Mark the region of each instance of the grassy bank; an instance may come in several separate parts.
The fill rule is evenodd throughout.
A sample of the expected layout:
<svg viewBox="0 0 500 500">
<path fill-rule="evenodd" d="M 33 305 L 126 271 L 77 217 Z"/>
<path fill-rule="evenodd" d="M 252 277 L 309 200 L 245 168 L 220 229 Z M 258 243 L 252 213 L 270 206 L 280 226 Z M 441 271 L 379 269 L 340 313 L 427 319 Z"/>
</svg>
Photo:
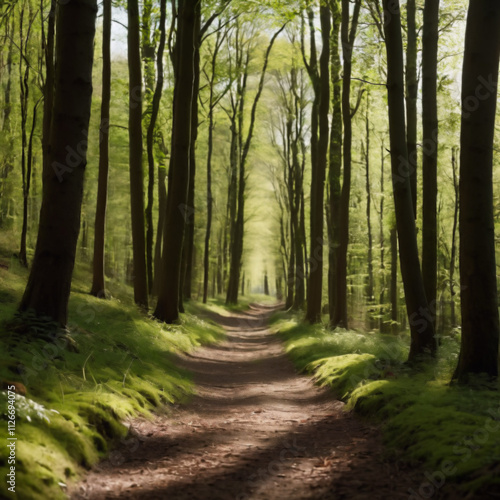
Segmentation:
<svg viewBox="0 0 500 500">
<path fill-rule="evenodd" d="M 273 320 L 273 327 L 284 340 L 286 350 L 299 370 L 313 374 L 319 384 L 330 386 L 337 396 L 347 403 L 347 407 L 380 423 L 387 443 L 394 452 L 423 465 L 422 483 L 415 485 L 413 498 L 427 498 L 450 489 L 458 489 L 462 499 L 471 491 L 476 495 L 467 498 L 481 498 L 489 491 L 500 488 L 500 394 L 498 390 L 476 390 L 448 386 L 452 371 L 456 364 L 460 341 L 456 338 L 443 338 L 438 361 L 416 375 L 404 365 L 408 352 L 409 338 L 340 330 L 332 332 L 321 326 L 304 325 L 296 318 L 280 312 Z"/>
<path fill-rule="evenodd" d="M 110 286 L 113 294 L 120 294 L 121 299 L 100 300 L 88 295 L 88 276 L 85 272 L 77 273 L 70 302 L 70 331 L 77 347 L 77 353 L 61 340 L 50 344 L 40 341 L 27 343 L 22 334 L 12 334 L 4 324 L 14 315 L 26 282 L 27 273 L 12 261 L 9 269 L 0 268 L 0 378 L 2 385 L 0 404 L 3 443 L 0 454 L 0 498 L 15 497 L 7 491 L 6 476 L 8 470 L 7 425 L 7 388 L 16 382 L 15 406 L 16 410 L 16 498 L 29 499 L 65 498 L 66 484 L 77 476 L 83 467 L 88 467 L 106 455 L 114 443 L 126 435 L 127 429 L 121 421 L 138 414 L 151 415 L 151 411 L 183 399 L 192 392 L 190 376 L 175 366 L 174 352 L 192 350 L 196 346 L 220 340 L 224 334 L 220 327 L 197 316 L 208 309 L 195 304 L 189 306 L 180 326 L 161 325 L 138 311 L 121 285 Z"/>
</svg>

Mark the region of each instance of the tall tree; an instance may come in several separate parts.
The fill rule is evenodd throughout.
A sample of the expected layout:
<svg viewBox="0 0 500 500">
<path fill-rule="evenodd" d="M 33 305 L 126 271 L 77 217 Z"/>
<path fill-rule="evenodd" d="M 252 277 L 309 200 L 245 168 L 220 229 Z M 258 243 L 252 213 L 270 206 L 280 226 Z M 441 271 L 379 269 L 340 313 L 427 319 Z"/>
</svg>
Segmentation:
<svg viewBox="0 0 500 500">
<path fill-rule="evenodd" d="M 4 137 L 8 137 L 7 147 L 2 156 L 2 161 L 0 175 L 0 227 L 4 227 L 6 222 L 9 208 L 9 200 L 8 176 L 13 170 L 13 159 L 14 141 L 12 131 L 12 120 L 11 116 L 12 108 L 12 82 L 13 78 L 12 73 L 13 60 L 14 40 L 13 32 L 15 32 L 15 17 L 12 15 L 12 25 L 6 22 L 6 31 L 10 39 L 8 50 L 6 65 L 7 75 L 7 82 L 5 86 L 2 116 L 2 126 L 1 130 Z"/>
<path fill-rule="evenodd" d="M 140 48 L 140 22 L 138 0 L 128 0 L 128 55 L 129 77 L 129 162 L 132 230 L 134 301 L 143 308 L 148 308 L 148 293 L 146 263 L 145 225 L 144 218 L 143 168 L 142 121 L 142 74 Z"/>
<path fill-rule="evenodd" d="M 340 0 L 331 0 L 332 19 L 331 54 L 331 83 L 333 88 L 332 97 L 332 112 L 330 136 L 329 167 L 329 215 L 328 219 L 329 241 L 328 295 L 329 299 L 329 316 L 330 324 L 334 323 L 337 285 L 337 255 L 339 247 L 339 222 L 341 191 L 342 147 L 342 84 L 339 40 L 341 21 L 341 11 Z"/>
<path fill-rule="evenodd" d="M 484 373 L 491 377 L 498 377 L 499 322 L 494 233 L 492 168 L 497 97 L 500 48 L 500 3 L 495 0 L 476 0 L 470 2 L 468 11 L 462 81 L 462 108 L 461 131 L 460 172 L 460 263 L 462 325 L 461 348 L 458 364 L 453 378 L 464 384 L 470 380 L 470 375 Z"/>
<path fill-rule="evenodd" d="M 69 295 L 79 230 L 84 176 L 86 161 L 86 150 L 91 106 L 93 54 L 97 5 L 95 0 L 74 0 L 60 3 L 57 16 L 56 45 L 56 56 L 54 105 L 51 124 L 50 147 L 43 174 L 43 194 L 38 235 L 34 258 L 26 289 L 19 308 L 21 312 L 32 310 L 38 315 L 51 318 L 62 325 L 66 325 Z"/>
<path fill-rule="evenodd" d="M 196 0 L 180 0 L 178 8 L 177 36 L 174 54 L 175 79 L 172 128 L 172 142 L 168 181 L 168 191 L 163 240 L 162 275 L 157 305 L 154 314 L 156 318 L 167 323 L 172 323 L 178 320 L 179 316 L 182 257 L 182 250 L 185 233 L 185 224 L 184 211 L 187 201 L 189 182 L 191 130 L 194 77 Z"/>
<path fill-rule="evenodd" d="M 367 268 L 368 274 L 367 295 L 368 303 L 374 300 L 374 285 L 373 262 L 373 243 L 371 217 L 371 199 L 370 166 L 370 127 L 369 114 L 370 104 L 369 93 L 366 100 L 365 131 L 365 137 L 366 143 L 362 149 L 364 150 L 366 173 L 366 180 L 365 184 L 366 192 L 366 214 L 368 230 L 368 239 Z"/>
<path fill-rule="evenodd" d="M 204 266 L 203 283 L 203 303 L 207 302 L 208 296 L 210 253 L 210 244 L 212 224 L 213 201 L 212 184 L 212 167 L 213 145 L 213 140 L 215 125 L 214 114 L 216 106 L 223 94 L 216 95 L 217 65 L 217 59 L 226 35 L 222 33 L 222 25 L 220 21 L 210 62 L 211 72 L 208 78 L 209 93 L 208 104 L 208 132 L 207 155 L 206 166 L 207 174 L 207 215 L 204 245 Z"/>
<path fill-rule="evenodd" d="M 181 291 L 180 303 L 182 312 L 182 305 L 183 299 L 191 299 L 193 261 L 194 253 L 195 209 L 196 155 L 196 144 L 198 136 L 198 121 L 199 107 L 198 103 L 200 86 L 200 50 L 202 41 L 201 34 L 201 0 L 196 3 L 195 14 L 194 41 L 195 44 L 194 53 L 194 66 L 192 107 L 190 150 L 189 159 L 190 163 L 189 170 L 189 179 L 187 205 L 185 211 L 186 233 L 183 248 L 181 279 Z"/>
<path fill-rule="evenodd" d="M 416 0 L 407 0 L 406 4 L 407 18 L 407 37 L 406 60 L 406 96 L 407 130 L 407 143 L 408 151 L 410 184 L 411 188 L 413 207 L 415 218 L 417 218 L 417 167 L 418 163 L 417 142 L 417 123 L 418 119 L 417 108 L 418 87 L 417 64 L 418 42 L 416 20 Z"/>
<path fill-rule="evenodd" d="M 322 48 L 319 61 L 319 68 L 314 68 L 316 56 L 312 51 L 316 51 L 315 47 L 311 46 L 311 65 L 308 69 L 313 85 L 315 96 L 313 106 L 317 106 L 317 111 L 313 111 L 315 123 L 311 126 L 317 129 L 317 139 L 310 149 L 315 150 L 312 161 L 310 224 L 310 255 L 311 263 L 307 291 L 307 301 L 306 320 L 312 323 L 321 322 L 323 277 L 323 230 L 324 210 L 323 205 L 329 135 L 330 81 L 330 39 L 331 21 L 329 8 L 324 4 L 320 3 L 320 17 Z M 312 11 L 310 7 L 309 12 L 311 39 L 315 38 L 312 23 Z"/>
<path fill-rule="evenodd" d="M 423 356 L 434 355 L 437 345 L 428 304 L 425 293 L 420 266 L 409 175 L 407 170 L 402 170 L 408 163 L 408 153 L 405 134 L 404 72 L 400 6 L 398 0 L 382 0 L 386 17 L 384 25 L 387 59 L 387 83 L 392 177 L 396 218 L 396 222 L 400 253 L 400 264 L 405 294 L 406 306 L 410 324 L 411 340 L 409 362 L 416 362 Z"/>
<path fill-rule="evenodd" d="M 152 0 L 145 0 L 142 8 L 141 45 L 141 53 L 144 66 L 144 76 L 145 98 L 147 110 L 149 117 L 146 130 L 146 147 L 148 170 L 147 195 L 147 199 L 145 211 L 146 233 L 146 263 L 148 286 L 148 291 L 151 293 L 153 286 L 153 215 L 155 172 L 155 166 L 153 148 L 153 135 L 159 107 L 159 101 L 154 103 L 157 85 L 155 88 L 155 50 L 154 35 L 152 38 L 152 20 L 153 4 Z M 162 44 L 162 26 L 161 13 L 166 8 L 160 3 L 160 39 L 159 44 Z M 157 75 L 163 82 L 163 75 Z M 163 34 L 163 46 L 165 43 L 165 38 Z"/>
<path fill-rule="evenodd" d="M 23 200 L 23 211 L 21 237 L 19 255 L 19 261 L 25 268 L 28 265 L 27 258 L 28 209 L 31 183 L 32 159 L 32 148 L 28 146 L 27 125 L 29 112 L 30 94 L 30 77 L 31 63 L 29 59 L 30 51 L 30 44 L 33 26 L 36 16 L 32 11 L 32 7 L 29 1 L 27 5 L 27 13 L 26 12 L 26 2 L 23 2 L 20 7 L 19 24 L 19 81 L 21 118 L 20 122 L 21 126 L 21 165 Z M 33 124 L 30 144 L 32 144 L 33 131 L 36 124 L 36 116 L 39 100 L 34 106 L 32 111 L 33 115 Z"/>
<path fill-rule="evenodd" d="M 159 218 L 157 228 L 154 262 L 154 267 L 152 264 L 152 241 L 153 235 L 152 223 L 153 195 L 149 192 L 154 185 L 154 171 L 155 167 L 154 146 L 155 131 L 163 90 L 164 79 L 163 70 L 163 61 L 166 38 L 166 0 L 160 0 L 160 16 L 159 25 L 160 35 L 158 47 L 156 63 L 157 67 L 157 77 L 151 105 L 151 114 L 148 126 L 146 139 L 148 166 L 148 203 L 146 209 L 146 218 L 148 225 L 146 235 L 147 254 L 151 253 L 148 257 L 148 276 L 152 274 L 154 268 L 154 278 L 152 282 L 149 282 L 149 292 L 156 292 L 155 282 L 157 284 L 160 272 L 161 252 L 161 243 L 165 205 L 163 202 L 165 201 L 165 170 L 163 165 L 158 165 L 158 187 L 159 211 Z M 161 139 L 161 144 L 163 147 L 163 140 Z"/>
<path fill-rule="evenodd" d="M 343 61 L 342 110 L 344 135 L 343 140 L 343 179 L 340 202 L 339 225 L 339 245 L 336 262 L 337 266 L 336 277 L 335 311 L 332 326 L 340 326 L 347 328 L 348 324 L 347 307 L 347 254 L 349 242 L 349 219 L 352 161 L 352 119 L 360 103 L 361 93 L 358 94 L 358 100 L 355 108 L 351 110 L 351 83 L 354 43 L 356 36 L 361 4 L 361 0 L 356 0 L 351 21 L 349 0 L 342 0 L 342 15 L 341 34 Z"/>
<path fill-rule="evenodd" d="M 426 296 L 431 308 L 434 324 L 436 320 L 434 313 L 436 309 L 437 265 L 437 177 L 438 143 L 437 82 L 439 11 L 440 0 L 425 0 L 422 44 L 422 110 L 423 132 L 423 153 L 422 176 L 423 181 L 422 212 L 422 271 Z"/>
<path fill-rule="evenodd" d="M 94 229 L 93 281 L 90 293 L 97 297 L 105 298 L 105 237 L 109 168 L 109 131 L 111 88 L 111 33 L 112 13 L 111 0 L 103 0 L 102 70 L 102 87 L 101 110 L 99 133 L 99 167 L 97 201 Z"/>
</svg>

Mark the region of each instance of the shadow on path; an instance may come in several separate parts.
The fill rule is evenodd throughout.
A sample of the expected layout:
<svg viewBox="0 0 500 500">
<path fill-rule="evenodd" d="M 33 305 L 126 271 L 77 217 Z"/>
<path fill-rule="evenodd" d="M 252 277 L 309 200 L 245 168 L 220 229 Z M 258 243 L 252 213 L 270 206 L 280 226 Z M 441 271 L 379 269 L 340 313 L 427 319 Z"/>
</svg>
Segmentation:
<svg viewBox="0 0 500 500">
<path fill-rule="evenodd" d="M 279 341 L 266 327 L 268 317 L 276 308 L 253 305 L 249 311 L 213 318 L 227 329 L 227 340 L 222 344 L 201 349 L 193 354 L 180 357 L 179 364 L 193 373 L 197 386 L 197 393 L 188 404 L 176 407 L 167 415 L 156 417 L 154 421 L 139 419 L 131 421 L 131 438 L 77 485 L 71 497 L 75 500 L 92 499 L 166 499 L 171 500 L 318 499 L 410 499 L 409 488 L 417 490 L 425 479 L 422 473 L 387 459 L 377 429 L 344 411 L 342 403 L 334 399 L 328 390 L 316 387 L 310 377 L 298 375 L 284 353 Z"/>
</svg>

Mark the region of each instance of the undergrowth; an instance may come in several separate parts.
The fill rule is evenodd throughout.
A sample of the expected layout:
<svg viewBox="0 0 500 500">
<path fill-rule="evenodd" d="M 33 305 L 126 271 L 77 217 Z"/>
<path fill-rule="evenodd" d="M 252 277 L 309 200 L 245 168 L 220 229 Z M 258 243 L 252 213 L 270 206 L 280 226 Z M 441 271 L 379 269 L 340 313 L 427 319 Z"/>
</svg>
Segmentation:
<svg viewBox="0 0 500 500">
<path fill-rule="evenodd" d="M 461 495 L 472 494 L 477 498 L 500 486 L 500 392 L 496 390 L 480 390 L 448 385 L 459 353 L 459 342 L 456 338 L 444 337 L 441 342 L 438 360 L 416 373 L 403 364 L 407 357 L 409 341 L 407 337 L 339 330 L 331 331 L 321 325 L 308 325 L 285 313 L 278 313 L 273 319 L 273 327 L 284 340 L 286 350 L 299 370 L 315 375 L 318 384 L 330 386 L 338 397 L 346 402 L 346 407 L 381 423 L 386 442 L 393 451 L 407 460 L 421 464 L 424 471 L 421 482 L 413 489 L 414 498 L 428 498 L 449 488 Z"/>
<path fill-rule="evenodd" d="M 68 349 L 64 342 L 27 341 L 21 332 L 12 334 L 7 323 L 14 315 L 26 282 L 27 272 L 11 261 L 9 270 L 0 269 L 0 390 L 1 436 L 7 436 L 7 387 L 16 382 L 16 497 L 34 500 L 65 498 L 66 484 L 77 477 L 82 467 L 89 467 L 107 454 L 114 443 L 123 438 L 128 430 L 123 420 L 138 415 L 151 416 L 151 411 L 160 407 L 167 409 L 172 403 L 183 399 L 193 391 L 190 375 L 175 365 L 175 352 L 189 351 L 199 345 L 221 340 L 224 334 L 219 326 L 200 318 L 209 309 L 197 304 L 189 304 L 180 325 L 172 326 L 156 322 L 139 311 L 128 296 L 103 300 L 87 295 L 88 275 L 77 276 L 70 301 L 69 333 L 77 349 Z M 8 450 L 5 439 L 0 448 L 0 498 L 10 498 L 5 479 L 8 469 Z"/>
</svg>

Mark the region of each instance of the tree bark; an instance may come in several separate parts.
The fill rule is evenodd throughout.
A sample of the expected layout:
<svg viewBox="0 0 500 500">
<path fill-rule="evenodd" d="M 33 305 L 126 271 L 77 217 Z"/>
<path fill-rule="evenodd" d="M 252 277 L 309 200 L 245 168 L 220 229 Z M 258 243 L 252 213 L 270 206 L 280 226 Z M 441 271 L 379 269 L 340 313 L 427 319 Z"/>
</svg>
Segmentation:
<svg viewBox="0 0 500 500">
<path fill-rule="evenodd" d="M 160 37 L 158 47 L 156 63 L 157 68 L 156 71 L 157 75 L 155 88 L 152 98 L 150 119 L 147 130 L 146 142 L 147 148 L 148 170 L 148 203 L 146 209 L 146 219 L 147 223 L 146 238 L 148 270 L 148 276 L 149 292 L 156 293 L 161 264 L 161 234 L 163 227 L 165 204 L 160 202 L 165 201 L 165 181 L 166 173 L 164 168 L 158 167 L 159 220 L 157 226 L 157 235 L 155 247 L 154 258 L 153 257 L 153 230 L 152 226 L 153 222 L 152 216 L 153 204 L 153 198 L 155 161 L 154 154 L 154 136 L 162 95 L 164 81 L 163 70 L 163 61 L 166 38 L 166 0 L 160 0 L 160 18 L 159 23 Z"/>
<path fill-rule="evenodd" d="M 97 7 L 95 0 L 73 0 L 67 3 L 61 3 L 58 8 L 56 39 L 56 51 L 58 64 L 55 70 L 55 89 L 49 150 L 43 176 L 43 194 L 38 235 L 34 259 L 27 285 L 19 308 L 21 312 L 33 310 L 36 315 L 50 318 L 63 326 L 67 323 L 68 303 L 80 223 L 80 215 L 86 159 L 86 149 L 91 106 L 93 53 Z"/>
<path fill-rule="evenodd" d="M 397 232 L 396 227 L 392 227 L 390 233 L 391 255 L 391 288 L 390 292 L 391 302 L 391 331 L 394 335 L 399 333 L 399 317 L 398 304 L 399 300 L 398 287 L 398 281 L 397 250 L 398 246 L 397 237 Z"/>
<path fill-rule="evenodd" d="M 348 327 L 347 303 L 347 256 L 349 241 L 349 217 L 351 182 L 352 142 L 352 119 L 353 115 L 350 102 L 351 88 L 352 58 L 361 4 L 361 0 L 356 0 L 351 23 L 349 23 L 350 17 L 349 0 L 342 0 L 342 14 L 341 37 L 343 52 L 343 61 L 342 114 L 344 131 L 343 146 L 343 180 L 340 203 L 339 226 L 339 246 L 337 255 L 336 290 L 336 300 L 333 326 Z"/>
<path fill-rule="evenodd" d="M 3 108 L 2 133 L 9 137 L 8 143 L 8 149 L 4 153 L 2 159 L 2 165 L 0 177 L 1 182 L 0 189 L 0 227 L 3 228 L 7 219 L 9 208 L 10 189 L 7 187 L 8 177 L 13 170 L 13 157 L 14 141 L 12 131 L 11 110 L 12 112 L 12 77 L 13 55 L 14 39 L 13 34 L 15 31 L 15 18 L 13 15 L 12 22 L 11 33 L 6 64 L 7 72 L 7 82 L 5 87 Z"/>
<path fill-rule="evenodd" d="M 324 210 L 323 205 L 329 135 L 330 80 L 329 62 L 330 58 L 330 31 L 331 27 L 330 10 L 326 5 L 320 5 L 320 19 L 322 39 L 322 49 L 319 64 L 320 65 L 315 92 L 315 102 L 318 106 L 318 140 L 316 158 L 312 164 L 310 230 L 310 253 L 311 265 L 308 286 L 306 320 L 313 324 L 321 321 L 322 307 L 323 267 L 323 242 Z"/>
<path fill-rule="evenodd" d="M 407 123 L 407 138 L 409 166 L 409 172 L 413 209 L 416 219 L 417 217 L 417 171 L 418 163 L 417 140 L 417 121 L 418 117 L 417 110 L 418 85 L 417 66 L 417 39 L 416 16 L 416 0 L 407 0 L 406 8 L 407 10 L 407 39 L 406 62 L 406 101 Z"/>
<path fill-rule="evenodd" d="M 215 94 L 216 66 L 218 54 L 221 46 L 222 37 L 218 32 L 214 50 L 211 60 L 211 74 L 209 83 L 208 122 L 208 141 L 207 162 L 206 166 L 207 172 L 207 216 L 204 247 L 204 264 L 203 287 L 203 303 L 207 303 L 208 296 L 210 257 L 210 245 L 212 222 L 213 201 L 212 186 L 212 166 L 213 144 L 213 138 L 215 125 L 214 120 Z"/>
<path fill-rule="evenodd" d="M 456 293 L 455 288 L 455 274 L 456 264 L 457 248 L 456 239 L 458 227 L 458 220 L 460 203 L 459 188 L 459 182 L 457 177 L 456 152 L 456 148 L 452 147 L 452 165 L 453 181 L 455 200 L 454 206 L 453 221 L 452 235 L 449 271 L 450 289 L 451 309 L 450 313 L 451 321 L 451 327 L 456 329 L 457 325 L 455 306 L 455 297 Z"/>
<path fill-rule="evenodd" d="M 144 65 L 144 86 L 145 90 L 144 99 L 146 103 L 146 108 L 145 115 L 150 115 L 147 126 L 146 141 L 148 170 L 147 193 L 147 199 L 145 211 L 146 235 L 146 267 L 148 287 L 148 292 L 152 293 L 153 281 L 153 215 L 155 172 L 154 159 L 152 151 L 152 145 L 153 141 L 149 136 L 154 110 L 154 105 L 153 101 L 156 88 L 155 85 L 155 42 L 151 32 L 152 24 L 152 16 L 153 4 L 152 0 L 144 0 L 142 10 L 141 41 L 141 54 Z M 162 29 L 160 18 L 160 40 L 161 38 Z M 160 2 L 160 12 L 163 8 Z M 144 120 L 145 125 L 148 120 Z"/>
<path fill-rule="evenodd" d="M 181 277 L 182 286 L 181 289 L 182 295 L 180 300 L 190 300 L 192 295 L 193 266 L 194 252 L 195 210 L 195 192 L 196 170 L 196 143 L 198 136 L 198 106 L 200 83 L 200 49 L 202 41 L 200 33 L 201 31 L 201 2 L 199 1 L 196 5 L 194 38 L 195 42 L 194 65 L 194 76 L 191 125 L 189 184 L 188 191 L 185 243 L 183 249 L 183 271 Z"/>
<path fill-rule="evenodd" d="M 368 277 L 367 296 L 368 304 L 374 300 L 374 286 L 373 263 L 373 244 L 371 218 L 371 195 L 370 172 L 370 134 L 369 111 L 369 95 L 367 95 L 366 113 L 365 122 L 366 138 L 365 155 L 366 177 L 365 175 L 366 201 L 366 212 L 368 232 L 368 242 L 367 265 Z"/>
<path fill-rule="evenodd" d="M 168 186 L 168 192 L 164 234 L 162 262 L 162 277 L 158 300 L 154 316 L 158 319 L 167 323 L 176 322 L 179 318 L 180 294 L 182 259 L 182 250 L 185 233 L 185 218 L 182 209 L 186 207 L 189 185 L 190 151 L 193 89 L 194 81 L 195 37 L 196 0 L 180 0 L 179 5 L 176 50 L 175 56 L 176 76 L 174 94 L 172 136 L 172 142 Z"/>
<path fill-rule="evenodd" d="M 328 289 L 329 295 L 329 319 L 331 326 L 334 323 L 337 285 L 337 263 L 339 244 L 339 222 L 341 191 L 342 147 L 342 133 L 343 129 L 342 114 L 342 87 L 341 66 L 339 48 L 339 40 L 341 20 L 341 10 L 339 0 L 332 0 L 332 16 L 331 59 L 331 78 L 333 90 L 332 101 L 332 112 L 330 142 L 329 169 L 329 192 L 330 202 L 329 207 L 330 215 Z"/>
<path fill-rule="evenodd" d="M 476 0 L 470 2 L 467 20 L 462 85 L 462 108 L 460 166 L 460 262 L 462 327 L 461 348 L 458 364 L 453 377 L 460 383 L 468 383 L 474 374 L 484 374 L 495 379 L 498 375 L 499 324 L 496 270 L 493 205 L 493 193 L 492 172 L 500 48 L 500 3 L 495 0 Z"/>
<path fill-rule="evenodd" d="M 411 340 L 409 362 L 413 363 L 428 355 L 434 355 L 437 347 L 433 325 L 424 288 L 419 259 L 414 215 L 412 203 L 410 181 L 408 173 L 408 154 L 405 133 L 404 74 L 400 9 L 398 0 L 383 0 L 384 12 L 391 17 L 384 22 L 388 71 L 387 83 L 388 95 L 391 160 L 392 176 L 397 228 L 400 253 L 400 263 L 405 293 L 406 306 L 410 324 Z"/>
<path fill-rule="evenodd" d="M 109 131 L 111 88 L 111 34 L 112 12 L 111 0 L 103 0 L 103 14 L 102 57 L 103 61 L 102 72 L 102 85 L 101 118 L 99 133 L 99 167 L 97 201 L 94 230 L 93 281 L 90 294 L 97 297 L 105 298 L 105 236 L 109 165 Z"/>
<path fill-rule="evenodd" d="M 134 297 L 135 303 L 147 310 L 148 304 L 148 290 L 147 281 L 144 209 L 143 176 L 142 113 L 142 85 L 140 47 L 139 13 L 138 0 L 128 0 L 128 54 L 129 76 L 129 162 L 132 230 L 133 253 Z"/>
<path fill-rule="evenodd" d="M 422 174 L 423 178 L 422 247 L 422 272 L 426 296 L 431 309 L 432 321 L 436 324 L 437 253 L 437 172 L 438 150 L 437 75 L 439 12 L 439 0 L 426 0 L 424 10 L 422 65 L 422 110 L 423 132 L 423 157 Z"/>
</svg>

